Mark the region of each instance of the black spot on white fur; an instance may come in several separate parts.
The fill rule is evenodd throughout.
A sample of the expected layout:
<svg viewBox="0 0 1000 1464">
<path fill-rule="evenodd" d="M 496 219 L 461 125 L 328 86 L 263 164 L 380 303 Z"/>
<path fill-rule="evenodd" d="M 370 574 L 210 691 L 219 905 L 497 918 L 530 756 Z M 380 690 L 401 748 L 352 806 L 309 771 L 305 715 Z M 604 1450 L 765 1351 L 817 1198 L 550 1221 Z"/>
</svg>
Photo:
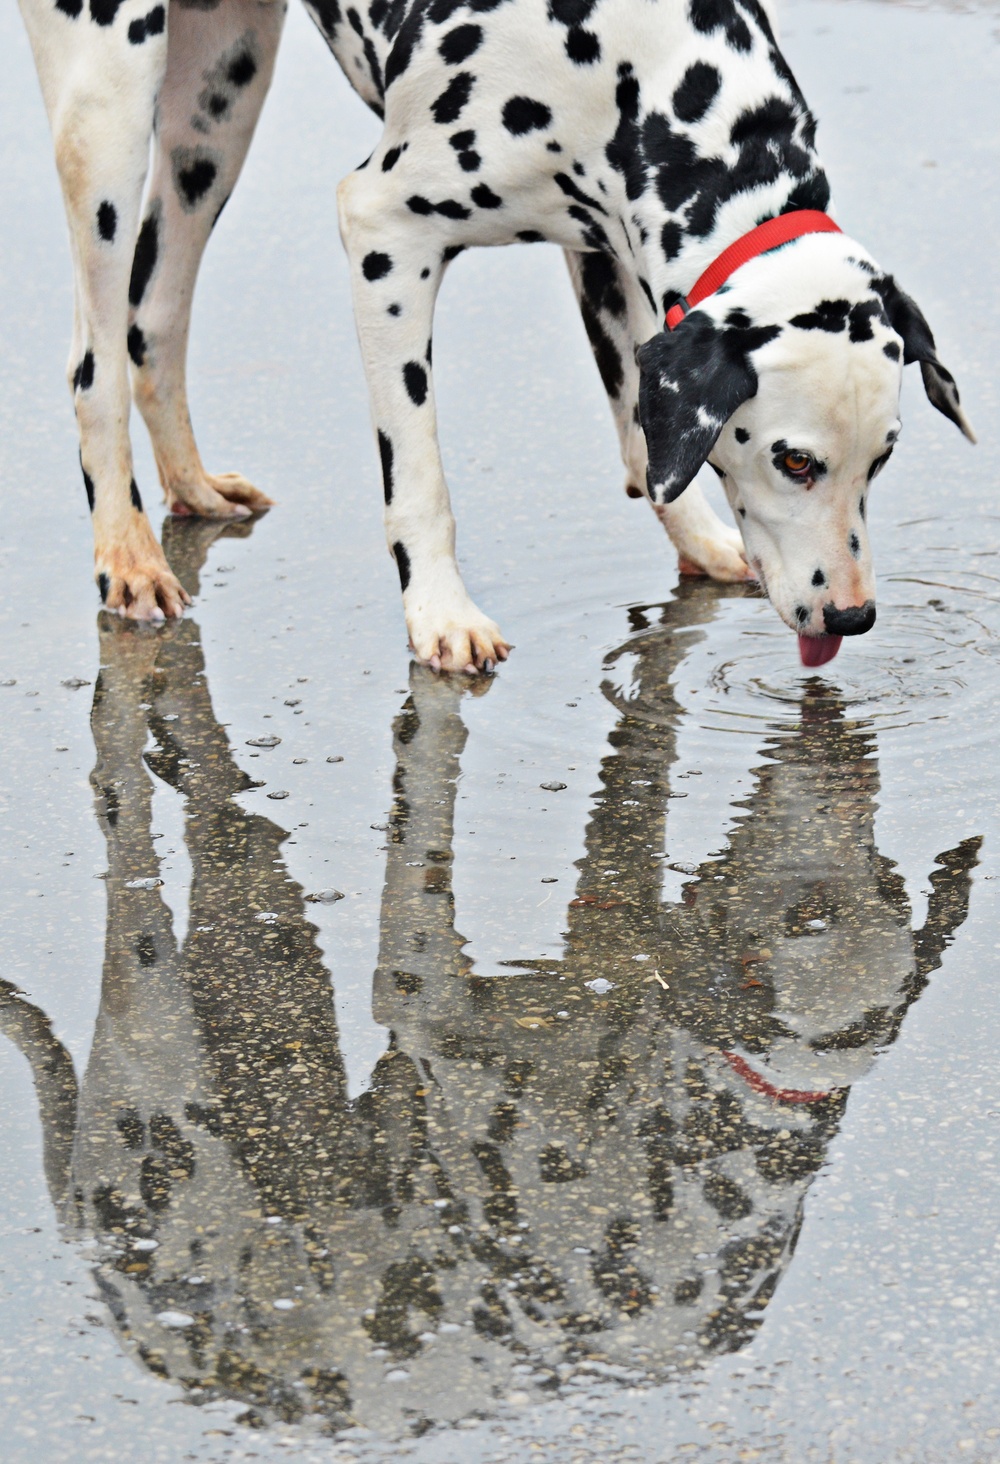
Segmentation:
<svg viewBox="0 0 1000 1464">
<path fill-rule="evenodd" d="M 469 23 L 457 26 L 443 37 L 438 46 L 439 54 L 446 63 L 452 65 L 461 64 L 479 48 L 483 38 L 483 31 L 481 26 Z"/>
<path fill-rule="evenodd" d="M 436 122 L 443 125 L 454 123 L 471 97 L 475 79 L 470 72 L 461 72 L 454 76 L 445 89 L 432 104 L 431 111 Z"/>
<path fill-rule="evenodd" d="M 409 397 L 415 406 L 422 406 L 426 399 L 428 390 L 428 379 L 426 369 L 418 362 L 410 361 L 405 364 L 403 371 L 404 382 Z"/>
<path fill-rule="evenodd" d="M 142 300 L 157 263 L 160 208 L 158 201 L 144 220 L 139 232 L 134 256 L 129 288 L 129 301 L 132 306 L 138 306 Z"/>
<path fill-rule="evenodd" d="M 504 127 L 514 136 L 524 136 L 534 131 L 545 129 L 550 125 L 552 118 L 551 110 L 545 103 L 525 96 L 515 96 L 504 104 L 501 115 Z"/>
<path fill-rule="evenodd" d="M 477 136 L 473 129 L 466 129 L 452 135 L 449 139 L 450 144 L 456 151 L 461 168 L 468 172 L 474 172 L 478 170 L 481 164 L 481 156 L 472 148 Z"/>
<path fill-rule="evenodd" d="M 706 114 L 718 94 L 722 84 L 722 77 L 716 67 L 703 62 L 696 62 L 688 68 L 673 95 L 672 104 L 675 115 L 681 122 L 692 123 L 700 121 Z"/>
<path fill-rule="evenodd" d="M 142 331 L 138 325 L 133 324 L 127 334 L 127 347 L 130 358 L 137 367 L 141 367 L 145 364 L 146 352 L 146 342 Z"/>
<path fill-rule="evenodd" d="M 490 189 L 487 184 L 481 183 L 472 189 L 471 197 L 476 206 L 482 209 L 499 209 L 504 201 Z"/>
<path fill-rule="evenodd" d="M 392 502 L 394 486 L 393 475 L 393 449 L 391 440 L 380 428 L 377 433 L 384 492 L 384 501 L 387 506 Z"/>
<path fill-rule="evenodd" d="M 171 157 L 175 186 L 181 205 L 185 212 L 194 212 L 202 203 L 215 181 L 218 171 L 218 165 L 214 156 L 200 148 L 178 147 L 173 150 Z"/>
<path fill-rule="evenodd" d="M 382 252 L 372 251 L 365 256 L 362 262 L 362 271 L 366 279 L 371 282 L 382 279 L 391 272 L 393 266 L 390 256 Z"/>
<path fill-rule="evenodd" d="M 93 481 L 91 477 L 83 465 L 81 456 L 80 463 L 89 509 L 93 513 L 95 501 L 95 489 Z"/>
<path fill-rule="evenodd" d="M 411 574 L 410 558 L 405 547 L 400 540 L 393 543 L 393 555 L 395 559 L 400 579 L 401 592 L 405 593 L 410 582 Z"/>
<path fill-rule="evenodd" d="M 407 199 L 407 206 L 412 212 L 422 215 L 438 214 L 444 217 L 455 220 L 465 220 L 471 216 L 470 209 L 455 200 L 446 199 L 438 203 L 433 203 L 419 195 L 413 195 Z"/>
<path fill-rule="evenodd" d="M 90 16 L 94 23 L 102 27 L 110 26 L 115 19 L 122 0 L 90 0 Z"/>
<path fill-rule="evenodd" d="M 117 228 L 117 212 L 113 204 L 105 199 L 99 206 L 97 212 L 97 222 L 99 237 L 106 242 L 114 242 Z"/>
<path fill-rule="evenodd" d="M 95 369 L 95 359 L 92 351 L 88 349 L 74 372 L 74 390 L 87 391 L 93 384 Z"/>
<path fill-rule="evenodd" d="M 166 23 L 166 14 L 164 6 L 160 4 L 155 6 L 146 16 L 133 20 L 128 27 L 128 40 L 133 45 L 141 45 L 150 37 L 158 36 L 164 34 Z"/>
</svg>

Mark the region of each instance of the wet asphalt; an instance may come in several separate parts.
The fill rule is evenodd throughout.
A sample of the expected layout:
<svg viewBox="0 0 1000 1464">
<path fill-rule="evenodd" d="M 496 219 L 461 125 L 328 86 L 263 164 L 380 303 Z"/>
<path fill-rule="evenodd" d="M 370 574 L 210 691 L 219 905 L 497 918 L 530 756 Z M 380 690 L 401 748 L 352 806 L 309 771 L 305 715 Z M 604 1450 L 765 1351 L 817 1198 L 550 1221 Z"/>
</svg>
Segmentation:
<svg viewBox="0 0 1000 1464">
<path fill-rule="evenodd" d="M 679 581 L 670 549 L 646 507 L 624 497 L 613 429 L 557 250 L 529 247 L 464 256 L 452 266 L 439 309 L 434 352 L 442 432 L 469 589 L 517 645 L 499 676 L 473 688 L 409 666 L 394 570 L 382 542 L 377 471 L 334 211 L 335 182 L 372 148 L 376 127 L 297 8 L 248 168 L 209 249 L 196 304 L 190 394 L 203 454 L 212 469 L 239 468 L 280 502 L 254 525 L 165 524 L 163 542 L 196 603 L 183 623 L 152 631 L 99 613 L 90 579 L 89 527 L 63 374 L 71 305 L 65 230 L 43 113 L 18 16 L 0 17 L 2 628 L 0 806 L 0 1391 L 4 1460 L 152 1460 L 720 1461 L 912 1464 L 1000 1460 L 998 961 L 996 699 L 1000 643 L 995 206 L 1000 12 L 803 1 L 783 6 L 785 48 L 815 112 L 841 218 L 923 306 L 981 440 L 972 450 L 907 381 L 902 445 L 872 496 L 880 620 L 817 676 L 802 671 L 791 636 L 753 593 Z M 155 470 L 137 424 L 139 484 L 152 500 Z"/>
</svg>

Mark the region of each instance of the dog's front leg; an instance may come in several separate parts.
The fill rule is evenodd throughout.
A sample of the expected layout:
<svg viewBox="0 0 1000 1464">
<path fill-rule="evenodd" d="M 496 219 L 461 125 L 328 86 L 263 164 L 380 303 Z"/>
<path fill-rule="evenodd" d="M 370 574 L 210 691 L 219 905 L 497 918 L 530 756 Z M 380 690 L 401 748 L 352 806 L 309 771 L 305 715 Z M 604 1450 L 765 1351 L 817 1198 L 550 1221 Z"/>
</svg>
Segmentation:
<svg viewBox="0 0 1000 1464">
<path fill-rule="evenodd" d="M 354 306 L 382 466 L 387 540 L 399 572 L 409 639 L 418 660 L 442 671 L 488 671 L 510 651 L 497 626 L 474 605 L 462 581 L 455 555 L 455 526 L 438 446 L 431 366 L 433 309 L 444 266 L 443 253 L 450 240 L 445 221 L 411 209 L 392 181 L 396 175 L 362 169 L 346 177 L 338 192 L 341 232 L 350 261 Z"/>
<path fill-rule="evenodd" d="M 170 42 L 167 69 L 159 99 L 152 174 L 142 230 L 144 246 L 131 288 L 132 319 L 128 337 L 135 399 L 148 428 L 167 505 L 173 512 L 219 519 L 242 517 L 273 502 L 238 473 L 207 474 L 193 435 L 186 394 L 185 369 L 191 306 L 200 260 L 213 226 L 235 186 L 268 89 L 284 18 L 281 0 L 228 0 L 212 9 L 173 1 L 169 13 Z"/>
<path fill-rule="evenodd" d="M 156 97 L 165 71 L 167 43 L 164 7 L 150 7 L 145 0 L 126 0 L 119 6 L 55 6 L 48 0 L 22 0 L 22 9 L 32 45 L 55 144 L 55 154 L 68 218 L 75 275 L 75 326 L 69 376 L 78 422 L 84 482 L 93 516 L 96 578 L 107 607 L 134 618 L 152 620 L 181 614 L 188 597 L 168 565 L 145 514 L 133 474 L 129 429 L 130 397 L 125 347 L 129 284 Z"/>
</svg>

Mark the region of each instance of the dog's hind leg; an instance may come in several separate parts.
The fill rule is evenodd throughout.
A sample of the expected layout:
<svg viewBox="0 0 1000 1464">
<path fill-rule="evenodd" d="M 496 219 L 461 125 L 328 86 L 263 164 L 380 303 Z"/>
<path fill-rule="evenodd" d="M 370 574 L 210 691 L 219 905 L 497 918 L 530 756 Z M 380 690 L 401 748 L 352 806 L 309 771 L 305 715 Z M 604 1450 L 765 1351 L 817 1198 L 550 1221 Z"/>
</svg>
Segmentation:
<svg viewBox="0 0 1000 1464">
<path fill-rule="evenodd" d="M 626 474 L 625 492 L 632 497 L 645 497 L 647 448 L 639 417 L 639 368 L 635 359 L 636 348 L 654 334 L 659 324 L 634 276 L 603 253 L 578 253 L 566 250 L 566 259 L 586 330 L 616 422 Z M 745 558 L 740 534 L 722 523 L 705 498 L 698 482 L 693 482 L 673 504 L 652 506 L 677 551 L 682 574 L 705 575 L 722 582 L 741 581 L 752 577 Z"/>
<path fill-rule="evenodd" d="M 431 365 L 433 310 L 448 251 L 457 237 L 453 218 L 464 217 L 453 202 L 435 207 L 413 192 L 403 165 L 384 172 L 377 151 L 370 165 L 347 176 L 338 189 L 341 232 L 350 263 L 355 314 L 381 460 L 388 545 L 398 568 L 410 641 L 418 660 L 445 671 L 487 671 L 510 650 L 496 625 L 476 608 L 463 585 L 455 555 L 455 525 L 438 446 Z"/>
<path fill-rule="evenodd" d="M 138 619 L 156 619 L 180 614 L 188 597 L 169 567 L 145 514 L 134 479 L 128 426 L 130 401 L 126 350 L 128 290 L 157 93 L 166 68 L 167 44 L 165 8 L 146 0 L 92 0 L 87 10 L 80 0 L 22 0 L 22 10 L 32 46 L 51 127 L 69 225 L 75 280 L 74 341 L 68 372 L 78 421 L 84 482 L 93 516 L 96 577 L 107 607 Z"/>
<path fill-rule="evenodd" d="M 130 287 L 131 316 L 128 337 L 135 400 L 147 424 L 167 505 L 173 512 L 217 518 L 242 517 L 273 502 L 238 473 L 207 474 L 193 436 L 186 395 L 186 359 L 191 307 L 201 255 L 215 222 L 236 183 L 269 86 L 284 17 L 281 0 L 200 0 L 198 5 L 172 0 L 169 11 L 169 58 L 159 100 L 151 181 Z"/>
</svg>

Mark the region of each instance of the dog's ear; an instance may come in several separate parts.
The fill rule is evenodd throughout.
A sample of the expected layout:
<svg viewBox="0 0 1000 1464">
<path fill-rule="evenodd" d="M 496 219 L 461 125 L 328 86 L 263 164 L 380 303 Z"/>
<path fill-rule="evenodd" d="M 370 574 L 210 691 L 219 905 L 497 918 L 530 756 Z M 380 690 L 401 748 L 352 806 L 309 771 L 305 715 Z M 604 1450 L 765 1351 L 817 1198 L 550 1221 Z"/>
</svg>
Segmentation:
<svg viewBox="0 0 1000 1464">
<path fill-rule="evenodd" d="M 741 404 L 756 394 L 758 382 L 751 358 L 753 351 L 780 334 L 780 327 L 718 326 L 704 311 L 693 311 L 672 331 L 661 331 L 636 352 L 640 369 L 639 412 L 648 450 L 647 487 L 653 503 L 671 503 L 686 489 L 708 457 L 727 421 Z"/>
<path fill-rule="evenodd" d="M 903 338 L 904 364 L 919 362 L 926 394 L 931 403 L 955 424 L 973 444 L 977 439 L 960 405 L 958 388 L 952 375 L 938 360 L 933 334 L 924 316 L 914 300 L 899 288 L 892 276 L 886 276 L 872 282 L 882 299 L 891 327 Z"/>
</svg>

